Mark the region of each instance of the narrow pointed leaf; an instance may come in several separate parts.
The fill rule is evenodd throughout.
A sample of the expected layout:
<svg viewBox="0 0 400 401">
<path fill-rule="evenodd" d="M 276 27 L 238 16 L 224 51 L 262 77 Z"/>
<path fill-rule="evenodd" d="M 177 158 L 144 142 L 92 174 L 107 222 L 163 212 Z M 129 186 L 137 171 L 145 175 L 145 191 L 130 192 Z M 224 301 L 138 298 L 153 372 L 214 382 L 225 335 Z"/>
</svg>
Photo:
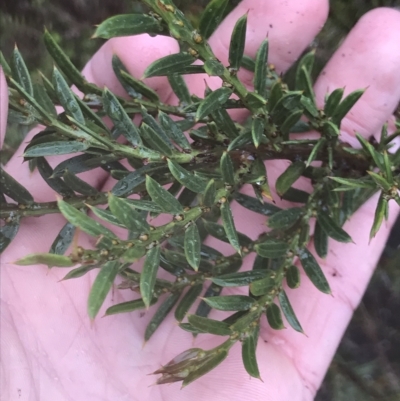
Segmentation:
<svg viewBox="0 0 400 401">
<path fill-rule="evenodd" d="M 268 111 L 272 111 L 275 107 L 280 99 L 281 99 L 283 95 L 282 84 L 281 80 L 277 80 L 272 86 L 269 95 L 267 107 Z"/>
<path fill-rule="evenodd" d="M 228 88 L 223 87 L 211 92 L 200 104 L 197 110 L 196 115 L 196 121 L 198 121 L 210 114 L 217 108 L 221 106 L 226 103 L 226 102 L 232 94 L 232 90 Z"/>
<path fill-rule="evenodd" d="M 351 237 L 337 224 L 335 220 L 330 217 L 327 211 L 319 210 L 317 218 L 318 223 L 328 236 L 339 242 L 347 243 L 352 241 Z"/>
<path fill-rule="evenodd" d="M 96 265 L 86 265 L 73 269 L 66 274 L 63 278 L 62 281 L 76 278 L 79 278 L 83 276 L 90 271 L 93 270 L 99 267 Z"/>
<path fill-rule="evenodd" d="M 344 90 L 343 88 L 338 88 L 331 92 L 328 97 L 325 103 L 324 110 L 325 114 L 329 117 L 331 117 L 335 112 L 343 96 Z"/>
<path fill-rule="evenodd" d="M 196 193 L 204 193 L 206 186 L 206 182 L 202 179 L 185 169 L 181 166 L 172 160 L 168 159 L 168 165 L 169 169 L 176 180 L 186 187 L 192 191 Z"/>
<path fill-rule="evenodd" d="M 262 203 L 258 200 L 250 196 L 239 193 L 235 193 L 234 198 L 240 205 L 254 212 L 261 214 L 265 216 L 271 216 L 275 213 L 281 210 L 281 209 L 274 205 L 269 203 Z"/>
<path fill-rule="evenodd" d="M 376 184 L 384 190 L 386 191 L 390 191 L 391 187 L 391 184 L 382 176 L 378 174 L 371 171 L 368 171 L 369 176 L 371 177 Z"/>
<path fill-rule="evenodd" d="M 298 73 L 296 77 L 296 89 L 299 90 L 303 91 L 305 96 L 311 101 L 314 108 L 316 107 L 315 102 L 315 94 L 313 88 L 313 86 L 311 80 L 311 69 L 306 67 L 305 65 L 302 65 L 298 71 Z"/>
<path fill-rule="evenodd" d="M 226 296 L 216 296 L 212 297 L 204 298 L 203 299 L 208 305 L 215 309 L 225 311 L 237 311 L 248 310 L 254 305 L 256 301 L 252 298 L 247 296 L 241 295 L 228 295 Z"/>
<path fill-rule="evenodd" d="M 153 102 L 154 102 L 158 103 L 160 100 L 158 94 L 151 88 L 145 84 L 141 81 L 136 79 L 126 72 L 125 71 L 121 71 L 120 73 L 123 80 L 135 90 L 146 98 Z"/>
<path fill-rule="evenodd" d="M 218 129 L 223 132 L 224 135 L 231 139 L 237 138 L 239 134 L 234 122 L 227 111 L 222 108 L 218 108 L 220 109 L 214 110 L 211 114 L 212 118 L 216 124 Z"/>
<path fill-rule="evenodd" d="M 52 117 L 56 117 L 57 116 L 57 112 L 53 102 L 49 96 L 44 86 L 38 84 L 34 84 L 33 86 L 34 96 L 37 102 L 41 105 L 43 109 L 49 113 Z"/>
<path fill-rule="evenodd" d="M 228 324 L 224 322 L 195 315 L 189 315 L 188 318 L 189 323 L 197 329 L 203 332 L 217 335 L 226 336 L 232 334 Z"/>
<path fill-rule="evenodd" d="M 272 328 L 276 330 L 280 330 L 285 328 L 283 322 L 280 308 L 274 303 L 272 303 L 267 306 L 266 314 L 268 322 L 271 327 Z"/>
<path fill-rule="evenodd" d="M 53 84 L 56 92 L 61 104 L 64 109 L 66 113 L 70 115 L 81 124 L 85 124 L 85 120 L 83 114 L 77 101 L 72 91 L 62 75 L 58 70 L 59 69 L 54 68 L 53 73 Z"/>
<path fill-rule="evenodd" d="M 364 89 L 360 89 L 355 91 L 351 93 L 337 106 L 335 111 L 332 116 L 332 122 L 340 126 L 341 121 L 345 117 L 355 104 L 358 101 L 365 91 Z"/>
<path fill-rule="evenodd" d="M 324 259 L 327 256 L 328 252 L 328 236 L 324 230 L 322 228 L 318 221 L 316 223 L 314 234 L 314 245 L 316 252 L 319 257 Z"/>
<path fill-rule="evenodd" d="M 299 120 L 303 114 L 303 110 L 296 110 L 289 114 L 288 116 L 283 123 L 280 128 L 281 131 L 283 135 L 290 134 L 288 133 L 292 132 L 292 128 Z"/>
<path fill-rule="evenodd" d="M 226 8 L 229 2 L 228 0 L 211 0 L 207 5 L 202 14 L 200 19 L 199 26 L 199 33 L 206 39 L 208 39 L 216 29 L 224 17 Z"/>
<path fill-rule="evenodd" d="M 382 193 L 379 198 L 377 206 L 375 210 L 375 212 L 373 224 L 370 233 L 370 239 L 372 239 L 376 234 L 379 230 L 384 219 L 388 212 L 388 202 L 383 195 Z"/>
<path fill-rule="evenodd" d="M 103 101 L 104 109 L 107 114 L 126 139 L 133 145 L 142 145 L 142 141 L 140 137 L 139 132 L 114 94 L 110 92 L 106 87 L 103 92 Z"/>
<path fill-rule="evenodd" d="M 285 229 L 289 228 L 297 222 L 301 216 L 304 210 L 303 208 L 289 208 L 291 209 L 282 210 L 274 214 L 269 218 L 267 223 L 270 228 L 277 229 Z"/>
<path fill-rule="evenodd" d="M 96 317 L 107 296 L 118 273 L 120 266 L 120 262 L 117 260 L 106 262 L 103 266 L 102 266 L 93 283 L 89 294 L 87 307 L 89 316 L 92 320 Z"/>
<path fill-rule="evenodd" d="M 303 330 L 295 314 L 288 298 L 284 290 L 281 290 L 281 291 L 278 296 L 281 309 L 288 322 L 293 329 L 303 334 Z"/>
<path fill-rule="evenodd" d="M 87 216 L 86 214 L 78 210 L 66 202 L 62 200 L 58 200 L 58 206 L 61 212 L 68 221 L 75 226 L 79 228 L 86 233 L 93 236 L 98 236 L 103 235 L 109 238 L 115 238 L 115 234 L 105 227 L 96 221 Z"/>
<path fill-rule="evenodd" d="M 286 273 L 286 280 L 289 287 L 290 288 L 294 289 L 299 287 L 300 285 L 300 274 L 299 270 L 296 265 L 291 265 L 288 269 Z"/>
<path fill-rule="evenodd" d="M 247 19 L 247 14 L 238 19 L 233 30 L 230 42 L 229 51 L 229 63 L 231 68 L 238 70 L 240 68 L 244 53 L 245 41 L 246 37 Z"/>
<path fill-rule="evenodd" d="M 68 171 L 66 171 L 63 176 L 65 184 L 74 191 L 80 194 L 88 196 L 96 196 L 100 193 L 97 189 L 90 185 L 86 182 Z"/>
<path fill-rule="evenodd" d="M 138 231 L 143 233 L 148 232 L 150 228 L 148 224 L 141 214 L 135 210 L 129 201 L 125 199 L 119 198 L 110 193 L 109 195 L 108 202 L 111 211 L 121 224 L 125 225 L 128 229 L 135 232 Z"/>
<path fill-rule="evenodd" d="M 329 285 L 318 263 L 315 259 L 313 255 L 305 248 L 297 252 L 302 266 L 306 274 L 317 289 L 329 295 L 331 292 Z"/>
<path fill-rule="evenodd" d="M 225 68 L 222 63 L 217 60 L 211 59 L 207 60 L 206 60 L 204 64 L 204 68 L 206 72 L 209 76 L 221 76 L 225 73 Z"/>
<path fill-rule="evenodd" d="M 192 102 L 189 90 L 184 79 L 181 75 L 177 74 L 171 74 L 169 75 L 168 76 L 168 80 L 174 93 L 175 93 L 179 100 L 182 105 L 188 105 Z"/>
<path fill-rule="evenodd" d="M 13 78 L 24 88 L 26 92 L 33 96 L 33 87 L 30 75 L 26 65 L 17 47 L 16 46 L 12 54 L 11 63 L 11 70 Z"/>
<path fill-rule="evenodd" d="M 223 152 L 220 163 L 221 173 L 224 180 L 226 184 L 233 185 L 235 184 L 234 166 L 228 152 Z"/>
<path fill-rule="evenodd" d="M 319 151 L 322 150 L 325 145 L 327 141 L 326 138 L 323 137 L 318 140 L 317 144 L 313 147 L 312 151 L 311 151 L 306 163 L 306 167 L 308 167 L 313 161 L 317 159 Z"/>
<path fill-rule="evenodd" d="M 161 127 L 164 129 L 166 135 L 179 146 L 184 150 L 191 150 L 191 146 L 185 135 L 178 125 L 166 114 L 161 111 L 159 113 L 159 119 Z"/>
<path fill-rule="evenodd" d="M 235 227 L 232 213 L 229 202 L 224 202 L 226 203 L 222 203 L 220 208 L 223 225 L 229 242 L 236 251 L 240 253 L 240 245 L 239 241 L 238 234 Z"/>
<path fill-rule="evenodd" d="M 161 247 L 157 246 L 152 248 L 147 252 L 143 267 L 143 270 L 140 277 L 140 291 L 143 301 L 147 308 L 148 308 L 153 297 L 154 287 L 155 286 L 157 273 L 160 261 L 160 248 Z"/>
<path fill-rule="evenodd" d="M 170 74 L 181 72 L 182 68 L 185 67 L 190 66 L 196 59 L 188 53 L 176 53 L 164 57 L 155 61 L 147 67 L 144 73 L 144 77 L 147 78 L 155 76 L 172 75 Z"/>
<path fill-rule="evenodd" d="M 304 162 L 298 161 L 292 163 L 278 178 L 276 182 L 276 190 L 278 195 L 282 196 L 293 184 L 302 174 L 305 170 L 305 166 Z"/>
<path fill-rule="evenodd" d="M 253 377 L 260 379 L 260 375 L 256 357 L 256 342 L 253 336 L 249 335 L 243 340 L 242 345 L 242 358 L 244 366 L 248 374 Z"/>
<path fill-rule="evenodd" d="M 255 249 L 258 254 L 263 257 L 268 258 L 274 259 L 279 258 L 285 256 L 290 246 L 285 242 L 275 239 L 268 239 L 268 240 L 259 244 L 255 245 Z"/>
<path fill-rule="evenodd" d="M 166 156 L 172 156 L 173 152 L 171 148 L 172 143 L 165 142 L 163 138 L 158 135 L 156 131 L 149 126 L 147 124 L 143 123 L 140 128 L 140 132 L 143 139 L 148 146 L 153 150 L 155 150 Z"/>
<path fill-rule="evenodd" d="M 50 268 L 54 266 L 59 267 L 71 267 L 77 264 L 68 257 L 63 255 L 52 254 L 48 253 L 38 253 L 34 254 L 28 255 L 14 262 L 15 264 L 23 266 L 38 264 L 45 264 Z"/>
<path fill-rule="evenodd" d="M 264 270 L 254 270 L 250 271 L 242 272 L 223 274 L 216 277 L 211 278 L 212 282 L 223 287 L 229 287 L 246 286 L 255 281 L 260 279 L 265 278 L 268 273 Z"/>
<path fill-rule="evenodd" d="M 6 60 L 2 51 L 0 51 L 0 66 L 2 67 L 3 71 L 4 72 L 6 76 L 10 76 L 12 73 L 11 68 L 8 64 Z"/>
<path fill-rule="evenodd" d="M 267 68 L 268 52 L 269 44 L 266 38 L 261 44 L 257 52 L 256 57 L 254 79 L 254 86 L 256 93 L 264 97 L 266 96 L 266 90 Z"/>
<path fill-rule="evenodd" d="M 55 253 L 53 254 L 63 255 L 67 249 L 68 249 L 72 242 L 76 230 L 74 226 L 70 223 L 66 223 L 60 231 L 59 233 L 53 242 L 50 248 L 49 253 Z"/>
<path fill-rule="evenodd" d="M 84 151 L 90 147 L 90 143 L 86 142 L 72 141 L 57 141 L 53 142 L 45 143 L 33 146 L 26 150 L 23 157 L 32 157 L 55 156 L 74 153 Z"/>
<path fill-rule="evenodd" d="M 32 195 L 18 182 L 11 176 L 0 166 L 0 177 L 1 191 L 12 199 L 19 203 L 23 204 L 27 204 L 35 202 Z"/>
<path fill-rule="evenodd" d="M 166 299 L 163 300 L 163 302 L 158 309 L 148 324 L 145 331 L 145 341 L 148 341 L 163 321 L 165 319 L 176 303 L 178 301 L 181 294 L 180 292 L 176 292 L 168 295 Z"/>
<path fill-rule="evenodd" d="M 196 271 L 198 270 L 200 264 L 201 252 L 200 254 L 201 248 L 201 241 L 197 225 L 194 223 L 187 228 L 185 232 L 184 245 L 185 254 L 188 262 L 191 267 Z"/>
<path fill-rule="evenodd" d="M 113 214 L 108 210 L 97 208 L 93 206 L 88 205 L 88 206 L 93 213 L 98 217 L 103 220 L 119 227 L 126 228 L 125 224 L 121 223 L 115 216 L 114 214 Z"/>
<path fill-rule="evenodd" d="M 209 207 L 213 206 L 215 202 L 216 192 L 216 188 L 214 179 L 211 179 L 208 183 L 204 191 L 203 199 L 202 204 Z"/>
<path fill-rule="evenodd" d="M 175 311 L 175 317 L 179 322 L 183 320 L 187 313 L 198 298 L 200 295 L 203 289 L 203 284 L 196 284 L 192 286 L 191 286 L 182 299 L 178 305 Z"/>
<path fill-rule="evenodd" d="M 162 209 L 155 203 L 151 201 L 147 201 L 142 199 L 139 200 L 135 199 L 127 199 L 127 200 L 131 205 L 135 207 L 135 209 L 147 211 L 152 212 L 156 214 L 162 213 Z"/>
<path fill-rule="evenodd" d="M 179 214 L 183 212 L 183 207 L 175 197 L 149 176 L 147 174 L 146 179 L 146 187 L 147 191 L 154 202 L 162 209 L 164 213 Z"/>
<path fill-rule="evenodd" d="M 129 301 L 114 305 L 110 307 L 106 310 L 105 315 L 106 316 L 123 313 L 127 313 L 146 308 L 146 306 L 143 300 L 141 299 L 136 299 L 138 300 Z M 156 303 L 157 302 L 157 298 L 153 298 L 151 301 L 150 305 L 152 305 Z"/>
<path fill-rule="evenodd" d="M 265 122 L 263 118 L 253 118 L 252 123 L 251 130 L 253 142 L 256 148 L 258 148 L 261 143 L 265 140 L 264 130 L 265 126 Z"/>
</svg>

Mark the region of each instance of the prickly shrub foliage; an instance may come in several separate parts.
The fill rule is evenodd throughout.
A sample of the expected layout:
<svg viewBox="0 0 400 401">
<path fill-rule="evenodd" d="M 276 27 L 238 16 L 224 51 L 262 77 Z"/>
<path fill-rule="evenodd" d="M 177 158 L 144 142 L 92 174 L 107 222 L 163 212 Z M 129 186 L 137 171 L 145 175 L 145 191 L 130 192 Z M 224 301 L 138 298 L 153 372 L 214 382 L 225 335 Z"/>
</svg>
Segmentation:
<svg viewBox="0 0 400 401">
<path fill-rule="evenodd" d="M 238 20 L 232 34 L 229 51 L 229 65 L 223 65 L 214 55 L 206 41 L 223 17 L 228 0 L 213 0 L 204 12 L 198 32 L 170 0 L 143 0 L 153 10 L 147 15 L 124 15 L 112 17 L 98 26 L 94 36 L 106 38 L 146 33 L 172 36 L 180 42 L 182 51 L 157 60 L 145 70 L 145 77 L 166 76 L 179 101 L 178 106 L 163 103 L 156 92 L 129 74 L 118 58 L 112 60 L 114 72 L 131 98 L 123 99 L 88 82 L 72 64 L 48 32 L 44 32 L 44 42 L 56 65 L 51 78 L 43 76 L 40 84 L 33 84 L 21 54 L 16 48 L 9 64 L 1 55 L 1 63 L 7 77 L 10 96 L 10 119 L 26 124 L 38 123 L 46 127 L 26 146 L 24 157 L 59 196 L 58 202 L 37 203 L 28 191 L 2 169 L 1 176 L 1 252 L 14 239 L 23 218 L 61 212 L 67 221 L 47 254 L 28 255 L 17 261 L 19 265 L 43 264 L 53 267 L 72 267 L 64 279 L 76 279 L 95 269 L 99 271 L 88 296 L 88 316 L 94 320 L 115 281 L 121 282 L 118 289 L 133 288 L 137 295 L 130 301 L 108 307 L 106 316 L 151 308 L 152 318 L 145 332 L 145 341 L 149 339 L 169 313 L 174 313 L 182 329 L 196 336 L 206 333 L 224 337 L 221 345 L 209 350 L 194 348 L 184 351 L 157 371 L 159 384 L 182 381 L 184 386 L 210 371 L 224 360 L 234 343 L 241 342 L 244 367 L 251 376 L 259 378 L 256 349 L 261 319 L 266 319 L 273 329 L 283 329 L 283 315 L 294 330 L 302 332 L 302 328 L 284 290 L 284 284 L 296 289 L 301 283 L 297 259 L 314 286 L 329 295 L 329 284 L 308 246 L 312 241 L 319 257 L 326 258 L 330 238 L 345 243 L 353 241 L 341 227 L 352 213 L 375 192 L 380 195 L 370 236 L 374 236 L 388 214 L 388 202 L 392 199 L 399 204 L 400 152 L 389 153 L 393 139 L 400 134 L 400 128 L 390 136 L 383 126 L 380 143 L 372 144 L 359 136 L 360 150 L 339 142 L 340 123 L 363 93 L 361 89 L 345 96 L 342 88 L 327 94 L 323 108 L 317 107 L 310 76 L 314 55 L 310 52 L 297 65 L 295 88 L 289 88 L 268 62 L 268 40 L 263 41 L 254 60 L 244 56 L 246 14 Z M 235 229 L 235 218 L 230 205 L 233 199 L 244 208 L 268 217 L 265 233 L 254 241 Z M 221 77 L 222 86 L 213 91 L 207 87 L 203 99 L 191 95 L 181 75 L 200 73 Z M 100 167 L 104 169 L 116 180 L 110 193 L 100 192 L 77 176 L 82 173 Z M 264 162 L 273 159 L 290 161 L 289 167 L 274 182 L 270 183 Z M 73 240 L 76 228 L 96 238 L 95 249 L 74 245 L 71 254 L 65 255 Z M 203 242 L 209 235 L 232 245 L 232 254 L 228 257 Z M 254 72 L 254 90 L 247 90 L 236 74 L 241 67 Z M 247 109 L 252 117 L 243 124 L 233 120 L 228 112 L 235 108 Z M 307 177 L 313 190 L 307 193 L 292 186 L 301 177 Z M 251 253 L 257 254 L 252 270 L 240 271 L 243 259 Z M 280 210 L 273 202 L 274 196 L 289 200 L 298 206 Z M 72 155 L 53 169 L 45 158 L 53 155 Z M 249 287 L 246 295 L 224 295 L 224 287 Z M 226 319 L 219 321 L 208 317 L 211 309 L 232 312 Z M 303 133 L 311 130 L 320 134 L 316 139 L 293 138 L 290 133 Z M 124 228 L 127 235 L 122 238 L 100 222 Z M 166 224 L 154 225 L 149 223 L 161 213 L 170 217 Z M 240 189 L 245 183 L 254 189 L 253 196 L 241 194 Z M 85 96 L 79 97 L 69 87 L 74 84 Z M 167 271 L 172 279 L 160 279 L 160 270 Z M 113 122 L 110 130 L 102 119 L 105 115 Z M 143 260 L 143 269 L 134 269 L 138 260 Z M 54 105 L 61 105 L 64 111 L 58 115 Z M 131 168 L 123 167 L 120 160 L 127 160 Z M 140 116 L 140 125 L 133 123 L 134 116 Z M 310 236 L 310 225 L 315 223 L 315 232 Z M 200 296 L 201 301 L 196 310 L 193 306 Z"/>
</svg>

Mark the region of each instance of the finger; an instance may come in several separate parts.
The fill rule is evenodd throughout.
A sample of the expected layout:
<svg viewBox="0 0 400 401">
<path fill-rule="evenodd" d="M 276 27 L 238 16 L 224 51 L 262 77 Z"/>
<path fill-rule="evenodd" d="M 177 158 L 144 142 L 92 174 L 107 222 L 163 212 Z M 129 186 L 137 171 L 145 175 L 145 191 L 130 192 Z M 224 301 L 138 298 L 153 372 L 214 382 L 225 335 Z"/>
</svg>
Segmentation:
<svg viewBox="0 0 400 401">
<path fill-rule="evenodd" d="M 6 130 L 7 117 L 8 109 L 8 90 L 6 81 L 3 70 L 0 66 L 0 147 L 2 147 Z"/>
<path fill-rule="evenodd" d="M 383 123 L 390 119 L 399 101 L 400 95 L 400 74 L 398 73 L 400 64 L 400 14 L 396 9 L 382 8 L 367 13 L 358 23 L 328 63 L 317 80 L 315 87 L 318 104 L 323 105 L 324 94 L 332 92 L 336 88 L 345 87 L 345 95 L 356 89 L 366 88 L 365 92 L 341 124 L 342 140 L 356 146 L 358 142 L 355 138 L 355 131 L 366 137 L 379 133 Z"/>
<path fill-rule="evenodd" d="M 290 300 L 308 337 L 303 336 L 290 329 L 280 332 L 273 331 L 267 328 L 263 333 L 272 344 L 281 344 L 284 352 L 292 358 L 305 383 L 314 395 L 321 382 L 348 323 L 364 292 L 374 270 L 398 212 L 397 205 L 392 205 L 388 222 L 381 229 L 375 238 L 369 244 L 369 235 L 377 202 L 376 195 L 358 210 L 343 227 L 351 236 L 355 244 L 340 244 L 330 239 L 330 252 L 325 260 L 318 260 L 328 279 L 332 290 L 332 298 L 317 291 L 303 273 L 301 287 L 294 291 L 288 290 Z M 400 66 L 400 12 L 388 9 L 379 9 L 369 13 L 362 18 L 328 64 L 315 89 L 320 100 L 329 86 L 330 90 L 346 85 L 347 91 L 369 85 L 366 94 L 361 98 L 363 104 L 355 106 L 343 122 L 345 141 L 354 140 L 354 130 L 363 129 L 363 134 L 368 135 L 377 131 L 391 115 L 400 98 L 398 73 Z M 348 62 L 343 64 L 342 58 L 347 58 Z M 331 77 L 333 81 L 329 81 L 326 77 Z"/>
</svg>

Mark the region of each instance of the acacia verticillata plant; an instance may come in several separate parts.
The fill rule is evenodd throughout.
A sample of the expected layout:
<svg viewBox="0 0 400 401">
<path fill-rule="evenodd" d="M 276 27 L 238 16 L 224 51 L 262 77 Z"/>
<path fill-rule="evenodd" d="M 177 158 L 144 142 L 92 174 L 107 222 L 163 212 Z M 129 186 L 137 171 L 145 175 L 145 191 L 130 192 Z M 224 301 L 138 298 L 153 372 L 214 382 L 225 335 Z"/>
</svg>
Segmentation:
<svg viewBox="0 0 400 401">
<path fill-rule="evenodd" d="M 392 135 L 383 127 L 379 143 L 370 143 L 359 135 L 360 149 L 339 142 L 340 122 L 362 95 L 364 90 L 357 90 L 344 97 L 344 90 L 339 88 L 326 95 L 324 108 L 317 107 L 311 79 L 314 52 L 307 53 L 298 64 L 294 88 L 289 88 L 268 61 L 268 39 L 262 42 L 254 59 L 244 56 L 247 15 L 242 16 L 234 26 L 229 49 L 229 65 L 223 65 L 214 55 L 207 41 L 224 15 L 228 0 L 212 0 L 203 13 L 198 32 L 170 0 L 142 0 L 152 11 L 145 15 L 136 14 L 114 16 L 98 26 L 94 36 L 106 39 L 143 33 L 173 36 L 181 45 L 181 52 L 161 58 L 147 67 L 143 78 L 166 75 L 180 105 L 163 104 L 155 91 L 129 74 L 118 57 L 112 58 L 113 70 L 130 98 L 125 99 L 86 81 L 46 30 L 44 42 L 56 65 L 51 80 L 43 75 L 40 83 L 33 83 L 20 53 L 16 47 L 9 65 L 2 55 L 0 59 L 9 87 L 11 120 L 27 124 L 36 123 L 45 126 L 26 147 L 24 157 L 59 196 L 58 202 L 36 203 L 28 191 L 2 169 L 1 174 L 1 252 L 13 240 L 23 218 L 61 212 L 67 221 L 47 253 L 27 255 L 16 263 L 23 265 L 43 263 L 49 267 L 73 267 L 63 280 L 78 278 L 97 268 L 98 273 L 88 296 L 88 316 L 94 320 L 115 280 L 123 280 L 118 289 L 132 288 L 137 295 L 133 300 L 108 307 L 106 316 L 152 307 L 157 308 L 144 334 L 147 342 L 174 307 L 180 327 L 196 336 L 206 333 L 224 337 L 225 341 L 209 351 L 195 348 L 184 351 L 154 373 L 159 375 L 158 384 L 182 381 L 184 387 L 223 362 L 233 344 L 241 342 L 244 368 L 253 377 L 260 378 L 256 357 L 260 320 L 266 318 L 273 330 L 284 328 L 282 313 L 294 331 L 303 331 L 284 289 L 284 284 L 293 289 L 301 285 L 297 259 L 312 283 L 322 292 L 330 294 L 329 283 L 308 246 L 312 242 L 320 259 L 327 255 L 329 238 L 345 243 L 353 241 L 341 226 L 373 193 L 380 193 L 370 237 L 374 237 L 388 213 L 388 204 L 392 199 L 399 204 L 400 152 L 388 153 L 393 141 L 400 133 L 400 124 Z M 268 218 L 265 233 L 255 241 L 235 229 L 235 217 L 230 205 L 232 199 L 243 207 Z M 215 90 L 206 88 L 203 98 L 191 95 L 182 76 L 201 73 L 221 77 L 221 87 Z M 76 175 L 99 167 L 107 171 L 116 181 L 110 192 L 100 192 Z M 271 184 L 264 161 L 289 160 L 291 165 Z M 97 239 L 93 250 L 74 244 L 71 254 L 65 255 L 73 240 L 77 228 Z M 229 257 L 203 242 L 208 235 L 229 243 L 234 251 Z M 254 72 L 254 89 L 249 91 L 236 74 L 241 67 Z M 251 116 L 245 123 L 233 120 L 228 111 L 233 109 L 247 109 Z M 240 271 L 243 258 L 252 253 L 257 254 L 252 270 Z M 300 177 L 306 177 L 311 184 L 309 193 L 292 186 Z M 274 196 L 296 203 L 296 207 L 281 209 L 273 203 Z M 72 154 L 53 169 L 45 157 Z M 222 321 L 208 317 L 212 309 L 232 313 Z M 121 238 L 99 221 L 126 229 L 127 236 Z M 160 214 L 169 215 L 168 223 L 151 225 L 151 221 Z M 254 196 L 245 195 L 239 191 L 246 184 L 253 188 Z M 235 294 L 234 287 L 248 287 L 247 295 Z M 311 130 L 319 134 L 314 140 L 300 135 Z M 135 270 L 135 261 L 144 259 L 142 271 Z M 81 98 L 69 88 L 73 84 L 83 93 Z M 112 121 L 111 129 L 102 120 L 106 115 Z M 222 295 L 225 287 L 231 287 L 231 295 Z M 165 270 L 173 279 L 159 278 Z M 139 126 L 132 121 L 135 116 L 142 117 Z M 64 112 L 57 114 L 55 105 L 61 105 Z M 194 311 L 193 306 L 200 296 L 202 300 Z M 120 163 L 126 159 L 132 170 Z M 310 236 L 310 227 L 315 221 L 315 229 Z"/>
</svg>

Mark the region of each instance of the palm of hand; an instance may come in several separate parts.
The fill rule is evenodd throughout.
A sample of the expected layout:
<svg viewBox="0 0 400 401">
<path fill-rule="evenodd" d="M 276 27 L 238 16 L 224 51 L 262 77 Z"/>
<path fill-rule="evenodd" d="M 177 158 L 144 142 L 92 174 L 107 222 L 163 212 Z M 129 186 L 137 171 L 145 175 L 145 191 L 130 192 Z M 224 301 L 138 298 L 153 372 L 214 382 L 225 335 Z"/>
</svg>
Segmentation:
<svg viewBox="0 0 400 401">
<path fill-rule="evenodd" d="M 257 352 L 261 376 L 265 382 L 249 378 L 242 365 L 239 346 L 234 346 L 226 361 L 210 374 L 193 383 L 183 391 L 178 391 L 179 384 L 149 387 L 155 380 L 154 376 L 146 376 L 184 350 L 193 346 L 209 349 L 219 341 L 204 335 L 197 338 L 194 346 L 192 336 L 179 329 L 171 315 L 142 350 L 143 334 L 151 315 L 137 313 L 118 315 L 96 320 L 92 326 L 86 314 L 87 295 L 94 277 L 90 272 L 85 278 L 58 283 L 65 273 L 53 268 L 47 275 L 45 267 L 17 267 L 10 263 L 26 254 L 48 250 L 51 241 L 64 223 L 62 216 L 48 216 L 38 219 L 26 219 L 17 238 L 2 257 L 2 370 L 3 379 L 2 394 L 3 399 L 40 400 L 180 400 L 193 399 L 232 400 L 260 399 L 283 400 L 308 400 L 313 398 L 343 332 L 365 288 L 387 236 L 389 227 L 381 231 L 368 248 L 368 235 L 376 200 L 371 200 L 351 219 L 346 228 L 357 245 L 345 245 L 345 249 L 334 243 L 327 259 L 321 263 L 332 287 L 333 298 L 317 292 L 304 276 L 300 289 L 288 293 L 308 338 L 289 329 L 280 332 L 272 331 L 263 323 Z M 383 9 L 369 14 L 356 27 L 325 69 L 316 85 L 317 98 L 321 101 L 326 91 L 347 85 L 347 92 L 371 84 L 369 89 L 342 125 L 346 140 L 351 142 L 355 129 L 365 135 L 377 132 L 393 111 L 400 97 L 400 79 L 396 73 L 400 64 L 400 49 L 396 47 L 400 33 L 400 14 L 393 10 Z M 249 9 L 249 26 L 246 53 L 252 55 L 268 30 L 271 45 L 270 59 L 281 70 L 285 70 L 317 33 L 326 17 L 327 4 L 311 0 L 300 2 L 271 1 L 270 10 L 260 2 L 248 0 L 243 2 L 226 20 L 211 40 L 212 47 L 222 61 L 226 62 L 226 44 L 235 21 Z M 111 55 L 115 52 L 138 78 L 151 60 L 179 50 L 171 39 L 142 37 L 114 39 L 104 46 L 84 70 L 88 79 L 118 91 L 110 66 Z M 50 200 L 53 195 L 39 177 L 28 178 L 27 168 L 16 156 L 7 167 L 13 176 L 29 188 L 37 201 Z M 263 222 L 255 215 L 234 205 L 237 229 L 255 239 L 263 229 Z M 157 78 L 149 81 L 165 101 L 172 98 L 166 80 Z M 109 189 L 113 182 L 104 182 L 104 176 L 96 175 L 87 179 L 98 188 Z M 115 291 L 112 304 L 133 299 L 129 291 Z M 205 87 L 203 81 L 190 78 L 192 91 L 200 95 Z M 268 169 L 272 181 L 283 166 L 273 162 Z M 371 48 L 381 53 L 372 66 L 367 62 L 373 58 Z M 273 21 L 274 29 L 267 29 L 265 20 Z M 142 55 L 133 60 L 131 53 Z M 81 235 L 80 240 L 91 241 Z M 248 259 L 244 265 L 251 266 Z"/>
</svg>

